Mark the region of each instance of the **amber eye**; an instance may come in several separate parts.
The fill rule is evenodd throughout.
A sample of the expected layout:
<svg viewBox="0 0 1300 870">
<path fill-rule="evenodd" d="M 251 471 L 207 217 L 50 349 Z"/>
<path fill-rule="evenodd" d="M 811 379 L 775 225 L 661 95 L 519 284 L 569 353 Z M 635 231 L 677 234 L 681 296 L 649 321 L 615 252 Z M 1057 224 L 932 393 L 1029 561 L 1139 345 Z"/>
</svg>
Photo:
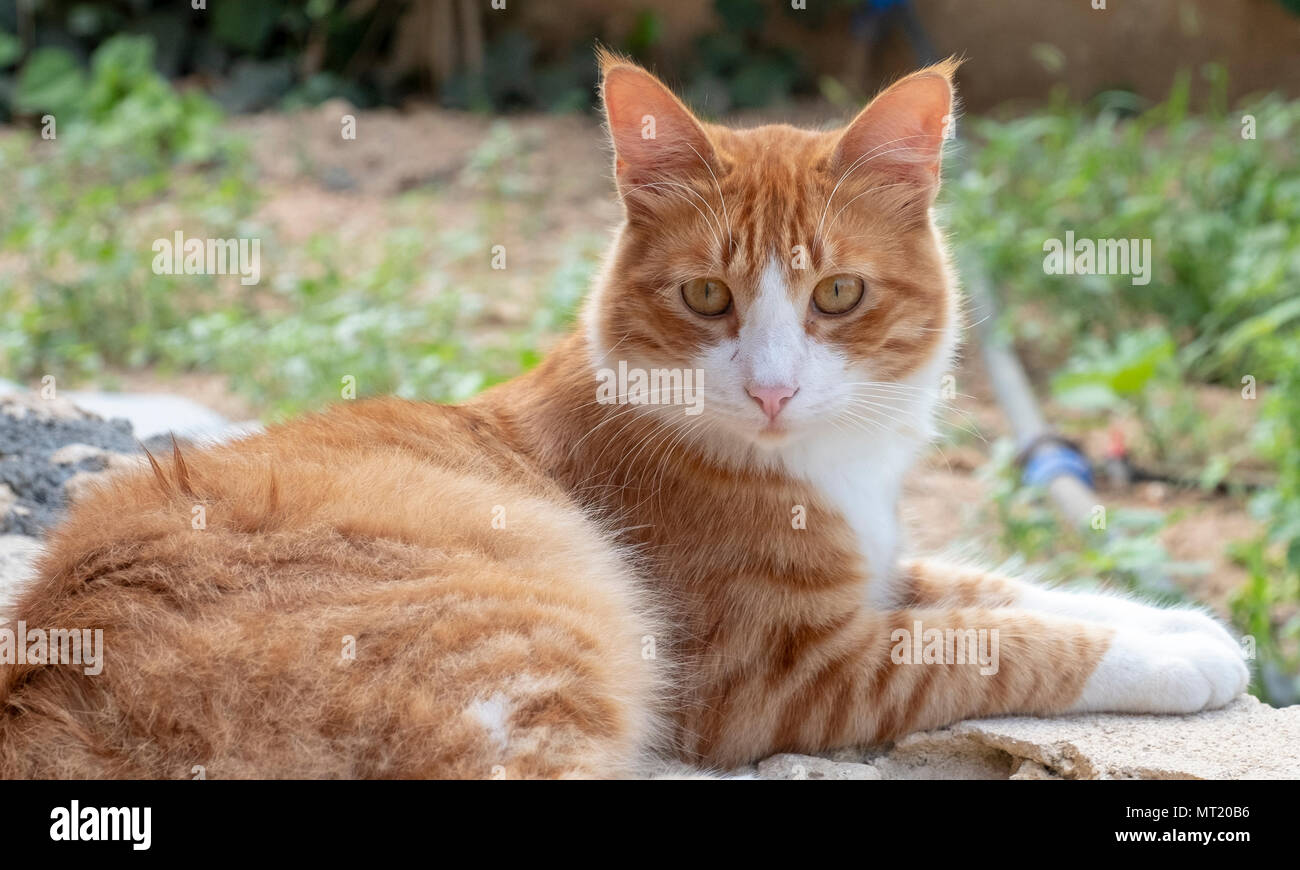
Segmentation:
<svg viewBox="0 0 1300 870">
<path fill-rule="evenodd" d="M 864 282 L 858 277 L 847 275 L 839 275 L 824 279 L 818 283 L 813 294 L 813 302 L 818 311 L 825 314 L 836 315 L 846 313 L 855 307 L 864 295 Z"/>
<path fill-rule="evenodd" d="M 683 300 L 696 313 L 706 316 L 718 316 L 728 311 L 731 305 L 731 292 L 725 283 L 720 280 L 711 278 L 705 279 L 700 278 L 685 282 L 681 288 Z"/>
</svg>

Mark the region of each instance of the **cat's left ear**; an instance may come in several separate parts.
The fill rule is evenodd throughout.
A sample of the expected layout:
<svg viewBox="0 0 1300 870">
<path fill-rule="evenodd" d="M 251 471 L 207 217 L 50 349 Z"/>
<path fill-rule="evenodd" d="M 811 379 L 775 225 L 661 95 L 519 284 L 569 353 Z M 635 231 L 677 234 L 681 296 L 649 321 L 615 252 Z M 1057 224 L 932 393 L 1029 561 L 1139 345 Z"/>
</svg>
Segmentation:
<svg viewBox="0 0 1300 870">
<path fill-rule="evenodd" d="M 924 196 L 927 206 L 937 192 L 943 144 L 954 132 L 955 92 L 953 80 L 959 62 L 950 59 L 906 76 L 878 95 L 846 128 L 836 148 L 835 163 L 842 172 L 861 166 L 898 177 L 900 183 L 913 185 Z"/>
<path fill-rule="evenodd" d="M 602 50 L 599 58 L 602 69 L 602 98 L 615 151 L 615 174 L 625 204 L 630 208 L 654 198 L 654 188 L 645 188 L 657 182 L 670 181 L 695 172 L 706 173 L 714 169 L 716 158 L 713 147 L 702 126 L 686 106 L 653 75 L 629 61 Z M 644 190 L 650 195 L 635 195 Z"/>
</svg>

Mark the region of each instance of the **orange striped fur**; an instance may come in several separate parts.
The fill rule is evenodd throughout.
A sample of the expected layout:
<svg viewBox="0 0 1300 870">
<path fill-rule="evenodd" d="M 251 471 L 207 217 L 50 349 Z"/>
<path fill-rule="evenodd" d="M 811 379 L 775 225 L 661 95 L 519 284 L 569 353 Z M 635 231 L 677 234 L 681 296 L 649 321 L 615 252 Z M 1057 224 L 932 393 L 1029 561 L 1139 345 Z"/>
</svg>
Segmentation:
<svg viewBox="0 0 1300 870">
<path fill-rule="evenodd" d="M 456 408 L 385 398 L 341 405 L 224 447 L 179 450 L 83 499 L 53 536 L 36 579 L 9 615 L 32 626 L 103 628 L 106 648 L 102 675 L 58 665 L 9 665 L 0 670 L 0 774 L 9 777 L 251 777 L 614 777 L 644 774 L 664 755 L 723 769 L 781 751 L 813 752 L 880 742 L 975 715 L 1105 709 L 1177 712 L 1221 704 L 1243 687 L 1245 671 L 1226 632 L 1206 616 L 1101 596 L 1075 596 L 943 563 L 903 561 L 895 507 L 903 472 L 927 439 L 938 383 L 957 342 L 959 294 L 930 212 L 953 107 L 951 62 L 923 70 L 891 86 L 842 131 L 814 132 L 783 126 L 739 130 L 701 123 L 647 71 L 606 53 L 603 91 L 625 216 L 579 327 L 535 370 Z M 660 406 L 599 398 L 600 370 L 624 366 L 703 372 L 699 414 L 686 414 L 683 384 Z M 996 668 L 948 660 L 907 662 L 915 627 L 991 632 L 999 639 Z M 815 288 L 836 276 L 860 280 L 866 292 L 849 311 L 829 314 Z M 728 289 L 730 307 L 709 318 L 691 309 L 683 286 L 699 278 Z"/>
</svg>

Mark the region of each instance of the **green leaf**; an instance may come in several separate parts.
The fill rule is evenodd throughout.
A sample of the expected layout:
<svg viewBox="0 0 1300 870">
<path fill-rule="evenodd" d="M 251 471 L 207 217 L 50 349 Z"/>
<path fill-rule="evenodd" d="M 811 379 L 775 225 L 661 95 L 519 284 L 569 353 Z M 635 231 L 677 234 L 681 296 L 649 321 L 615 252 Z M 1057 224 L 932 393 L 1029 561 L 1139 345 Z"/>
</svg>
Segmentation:
<svg viewBox="0 0 1300 870">
<path fill-rule="evenodd" d="M 213 6 L 213 34 L 219 42 L 243 53 L 258 54 L 269 39 L 283 10 L 283 3 L 279 0 L 223 0 Z"/>
<path fill-rule="evenodd" d="M 1242 322 L 1225 335 L 1221 341 L 1219 349 L 1221 354 L 1229 356 L 1242 352 L 1249 344 L 1274 333 L 1288 322 L 1300 316 L 1300 295 L 1280 302 L 1265 312 Z"/>
<path fill-rule="evenodd" d="M 22 43 L 17 37 L 0 29 L 0 68 L 7 68 L 16 62 L 22 53 Z"/>
<path fill-rule="evenodd" d="M 1063 376 L 1053 383 L 1053 397 L 1062 405 L 1084 411 L 1097 411 L 1113 409 L 1121 404 L 1121 399 L 1107 384 L 1088 380 L 1086 375 Z"/>
<path fill-rule="evenodd" d="M 36 114 L 78 115 L 83 109 L 86 89 L 86 76 L 71 53 L 61 48 L 46 47 L 35 50 L 24 65 L 18 78 L 14 102 L 20 112 Z"/>
</svg>

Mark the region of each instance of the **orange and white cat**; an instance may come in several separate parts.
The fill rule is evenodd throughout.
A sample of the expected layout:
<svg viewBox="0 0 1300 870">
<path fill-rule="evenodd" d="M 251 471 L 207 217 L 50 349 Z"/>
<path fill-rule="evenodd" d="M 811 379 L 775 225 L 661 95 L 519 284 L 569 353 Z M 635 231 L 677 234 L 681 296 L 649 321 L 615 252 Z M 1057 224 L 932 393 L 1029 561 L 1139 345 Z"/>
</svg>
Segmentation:
<svg viewBox="0 0 1300 870">
<path fill-rule="evenodd" d="M 1222 705 L 1246 688 L 1248 672 L 1230 634 L 1200 611 L 1158 609 L 1111 595 L 1065 593 L 961 567 L 902 559 L 897 505 L 904 474 L 928 438 L 941 375 L 950 364 L 959 329 L 958 290 L 931 213 L 953 101 L 953 63 L 920 70 L 885 90 L 842 131 L 813 132 L 780 125 L 741 130 L 701 123 L 649 72 L 603 54 L 603 93 L 624 217 L 579 327 L 538 368 L 459 407 L 385 399 L 347 403 L 226 446 L 184 451 L 108 485 L 73 508 L 10 617 L 32 628 L 103 629 L 103 672 L 32 662 L 0 669 L 0 774 L 9 777 L 190 777 L 199 765 L 208 777 L 608 777 L 638 775 L 663 756 L 723 769 L 782 751 L 810 753 L 885 741 L 970 716 L 1098 711 L 1185 713 Z"/>
</svg>

